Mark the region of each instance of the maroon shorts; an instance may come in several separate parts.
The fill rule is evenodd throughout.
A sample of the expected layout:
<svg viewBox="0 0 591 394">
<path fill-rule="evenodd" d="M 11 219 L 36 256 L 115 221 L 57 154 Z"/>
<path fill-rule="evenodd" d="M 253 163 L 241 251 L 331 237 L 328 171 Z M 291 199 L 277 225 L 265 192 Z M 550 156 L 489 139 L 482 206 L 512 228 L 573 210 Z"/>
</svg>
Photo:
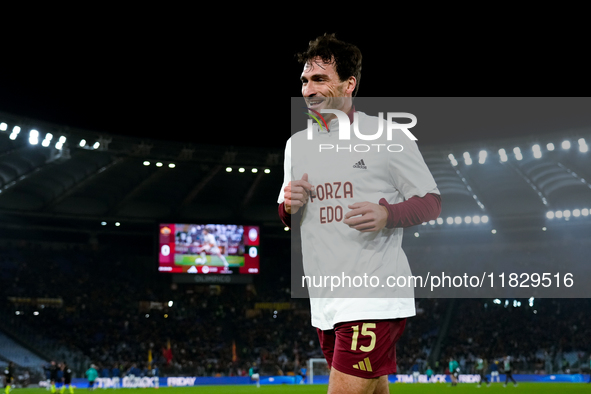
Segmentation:
<svg viewBox="0 0 591 394">
<path fill-rule="evenodd" d="M 324 330 L 317 329 L 322 350 L 329 366 L 335 368 L 340 372 L 363 378 L 373 378 L 396 373 L 396 344 L 405 329 L 406 318 L 401 319 L 381 320 L 370 320 L 339 323 L 331 330 Z"/>
</svg>

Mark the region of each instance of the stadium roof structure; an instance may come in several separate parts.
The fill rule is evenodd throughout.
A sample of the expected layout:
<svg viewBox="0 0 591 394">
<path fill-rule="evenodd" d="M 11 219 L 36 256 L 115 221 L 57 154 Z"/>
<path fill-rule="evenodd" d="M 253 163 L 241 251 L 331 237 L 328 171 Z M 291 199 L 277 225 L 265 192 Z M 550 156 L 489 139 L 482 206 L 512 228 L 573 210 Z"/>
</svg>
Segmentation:
<svg viewBox="0 0 591 394">
<path fill-rule="evenodd" d="M 175 222 L 252 222 L 264 225 L 282 227 L 277 215 L 277 198 L 283 178 L 283 150 L 196 145 L 128 137 L 64 127 L 0 112 L 0 214 L 146 223 L 158 221 Z M 591 155 L 586 144 L 591 141 L 591 130 L 573 130 L 550 135 L 441 146 L 421 146 L 421 150 L 442 194 L 442 221 L 448 218 L 486 217 L 492 220 L 522 220 L 530 218 L 545 219 L 550 212 L 572 212 L 591 209 Z"/>
</svg>

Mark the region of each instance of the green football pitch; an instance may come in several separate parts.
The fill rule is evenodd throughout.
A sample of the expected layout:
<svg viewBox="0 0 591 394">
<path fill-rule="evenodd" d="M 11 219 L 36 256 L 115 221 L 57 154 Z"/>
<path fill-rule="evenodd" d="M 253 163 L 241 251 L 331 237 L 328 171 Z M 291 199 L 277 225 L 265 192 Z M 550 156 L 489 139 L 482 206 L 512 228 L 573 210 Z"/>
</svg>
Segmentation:
<svg viewBox="0 0 591 394">
<path fill-rule="evenodd" d="M 199 255 L 185 254 L 187 255 L 175 255 L 175 264 L 180 265 L 195 265 L 197 259 L 202 257 Z M 244 256 L 236 256 L 230 255 L 225 257 L 231 268 L 232 267 L 240 267 L 244 266 Z M 207 262 L 201 265 L 214 266 L 224 266 L 223 262 L 218 256 L 214 255 L 206 255 Z"/>
<path fill-rule="evenodd" d="M 512 385 L 504 388 L 502 384 L 496 383 L 487 388 L 484 384 L 481 388 L 477 388 L 476 384 L 461 384 L 452 388 L 450 384 L 435 383 L 431 384 L 390 384 L 390 394 L 405 393 L 472 393 L 476 392 L 489 393 L 534 393 L 538 394 L 549 393 L 558 393 L 562 394 L 573 393 L 591 393 L 591 384 L 581 383 L 520 383 L 517 388 Z M 259 388 L 253 385 L 245 386 L 208 386 L 176 387 L 172 388 L 164 387 L 157 389 L 157 394 L 186 394 L 201 393 L 224 394 L 246 394 L 251 393 L 274 394 L 292 393 L 301 394 L 321 394 L 327 392 L 327 385 L 263 385 Z M 38 389 L 16 389 L 10 392 L 14 394 L 45 394 L 50 393 L 42 387 Z M 107 392 L 136 392 L 140 391 L 144 393 L 156 390 L 151 388 L 141 388 L 137 389 L 128 389 L 112 390 L 96 389 L 95 391 L 102 393 Z M 90 392 L 85 388 L 77 388 L 73 394 L 80 394 Z M 68 389 L 64 393 L 69 394 Z"/>
</svg>

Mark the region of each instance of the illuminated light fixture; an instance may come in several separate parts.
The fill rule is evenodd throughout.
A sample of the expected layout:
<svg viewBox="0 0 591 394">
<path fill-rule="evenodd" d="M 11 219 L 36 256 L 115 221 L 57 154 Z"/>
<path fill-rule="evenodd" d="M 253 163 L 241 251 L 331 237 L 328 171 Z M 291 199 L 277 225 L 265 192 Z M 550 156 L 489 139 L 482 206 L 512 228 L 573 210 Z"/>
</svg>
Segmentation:
<svg viewBox="0 0 591 394">
<path fill-rule="evenodd" d="M 33 314 L 33 315 L 38 316 L 39 314 L 39 312 L 38 311 L 34 311 Z"/>
<path fill-rule="evenodd" d="M 540 145 L 538 144 L 536 144 L 532 146 L 532 150 L 533 152 L 534 158 L 538 159 L 542 157 Z"/>
<path fill-rule="evenodd" d="M 42 142 L 42 146 L 47 147 L 48 147 L 53 137 L 54 136 L 50 133 L 47 133 L 43 141 Z"/>
<path fill-rule="evenodd" d="M 429 223 L 431 225 L 435 225 L 436 221 L 434 220 L 430 220 Z"/>
<path fill-rule="evenodd" d="M 66 142 L 66 137 L 64 136 L 60 136 L 59 140 L 57 141 L 59 142 L 63 143 L 62 144 Z"/>
<path fill-rule="evenodd" d="M 241 173 L 245 172 L 245 169 L 243 168 L 239 168 L 239 172 Z"/>
<path fill-rule="evenodd" d="M 470 224 L 472 222 L 472 218 L 470 216 L 466 216 L 464 219 L 464 222 L 468 224 Z"/>
<path fill-rule="evenodd" d="M 172 307 L 174 303 L 172 302 L 174 301 L 169 301 L 168 303 L 168 307 Z"/>
<path fill-rule="evenodd" d="M 157 162 L 156 165 L 158 167 L 162 167 L 163 165 L 163 163 L 161 162 Z"/>
<path fill-rule="evenodd" d="M 39 143 L 38 142 L 39 133 L 37 130 L 33 129 L 30 131 L 29 138 L 29 142 L 31 145 L 35 145 Z"/>
<path fill-rule="evenodd" d="M 575 217 L 579 217 L 581 213 L 579 209 L 574 209 L 572 212 L 572 216 Z"/>
<path fill-rule="evenodd" d="M 581 210 L 581 215 L 586 217 L 587 216 L 588 216 L 590 212 L 589 209 L 585 208 Z"/>
<path fill-rule="evenodd" d="M 446 220 L 447 224 L 451 224 L 449 225 L 453 224 L 454 220 L 452 217 L 448 217 Z"/>
<path fill-rule="evenodd" d="M 498 152 L 499 153 L 501 162 L 506 162 L 508 159 L 505 149 L 500 148 Z"/>
<path fill-rule="evenodd" d="M 150 162 L 148 161 L 144 161 L 143 164 L 145 166 L 149 166 L 150 164 Z"/>
<path fill-rule="evenodd" d="M 101 222 L 102 227 L 103 226 L 107 225 L 107 222 L 103 221 L 104 222 Z"/>
<path fill-rule="evenodd" d="M 476 215 L 474 217 L 473 215 L 472 222 L 475 224 L 479 224 L 481 220 L 480 216 Z"/>
<path fill-rule="evenodd" d="M 588 146 L 584 138 L 580 138 L 578 141 L 579 145 L 579 151 L 583 153 L 589 152 L 588 151 Z"/>
<path fill-rule="evenodd" d="M 461 217 L 457 216 L 459 217 L 455 217 L 454 222 L 457 224 L 461 224 L 462 220 Z"/>
<path fill-rule="evenodd" d="M 423 222 L 423 223 L 420 224 L 424 226 L 427 225 L 427 222 Z"/>
<path fill-rule="evenodd" d="M 173 163 L 169 163 L 168 167 L 170 168 L 174 168 L 177 166 Z"/>
<path fill-rule="evenodd" d="M 483 215 L 481 218 L 481 222 L 486 224 L 487 222 L 488 224 L 489 219 L 487 215 Z"/>
<path fill-rule="evenodd" d="M 546 145 L 548 151 L 554 151 L 555 147 L 553 143 L 548 143 L 547 146 Z"/>
<path fill-rule="evenodd" d="M 492 234 L 496 234 L 497 232 L 497 230 L 496 229 L 492 229 L 491 232 Z"/>
<path fill-rule="evenodd" d="M 569 210 L 564 210 L 563 213 L 563 217 L 566 218 L 570 218 L 571 216 L 571 211 Z"/>
<path fill-rule="evenodd" d="M 252 168 L 251 171 L 253 173 L 257 173 L 258 171 L 258 169 L 256 168 Z"/>
<path fill-rule="evenodd" d="M 264 173 L 269 174 L 270 172 L 270 168 L 269 170 L 268 168 L 264 170 Z"/>
<path fill-rule="evenodd" d="M 117 227 L 121 225 L 121 223 L 120 222 L 116 222 L 115 225 L 116 227 L 117 225 Z"/>
<path fill-rule="evenodd" d="M 563 212 L 561 211 L 556 211 L 555 213 L 555 217 L 559 219 L 563 217 Z"/>
<path fill-rule="evenodd" d="M 438 218 L 437 220 L 437 224 L 441 225 L 442 223 L 443 225 L 443 221 L 444 222 L 442 218 Z"/>
<path fill-rule="evenodd" d="M 79 144 L 80 147 L 82 147 L 86 146 L 86 140 L 84 139 L 82 139 Z"/>
<path fill-rule="evenodd" d="M 487 156 L 487 151 L 483 150 L 482 149 L 479 153 L 479 164 L 484 164 L 486 160 Z"/>
<path fill-rule="evenodd" d="M 564 150 L 566 150 L 570 149 L 571 145 L 570 141 L 568 140 L 564 140 L 566 141 L 563 141 L 561 145 Z"/>
<path fill-rule="evenodd" d="M 546 216 L 548 219 L 552 219 L 556 216 L 555 215 L 553 211 L 548 211 L 550 212 L 547 212 Z"/>
<path fill-rule="evenodd" d="M 50 141 L 46 139 L 45 138 L 42 142 L 42 146 L 44 147 L 48 147 L 50 143 Z"/>
<path fill-rule="evenodd" d="M 7 129 L 7 124 L 5 122 L 1 122 L 3 123 L 0 123 L 0 131 L 6 131 Z"/>
<path fill-rule="evenodd" d="M 55 146 L 56 149 L 61 150 L 63 146 L 63 143 L 58 141 Z"/>
<path fill-rule="evenodd" d="M 95 142 L 93 146 L 93 150 L 94 148 L 95 150 L 99 148 L 100 146 L 100 142 Z"/>
<path fill-rule="evenodd" d="M 284 229 L 284 231 L 288 231 L 291 229 L 289 227 L 285 226 Z"/>
<path fill-rule="evenodd" d="M 414 236 L 418 238 L 419 237 L 419 233 L 417 231 L 416 233 L 415 231 Z"/>
<path fill-rule="evenodd" d="M 448 156 L 449 159 L 451 163 L 454 167 L 458 165 L 458 163 L 455 158 L 453 154 L 450 153 Z"/>
<path fill-rule="evenodd" d="M 547 231 L 547 228 L 546 227 L 542 227 L 542 231 Z"/>
<path fill-rule="evenodd" d="M 232 168 L 230 167 L 226 167 L 226 172 L 232 172 Z"/>
<path fill-rule="evenodd" d="M 513 151 L 515 155 L 516 160 L 522 160 L 523 158 L 521 151 L 519 147 L 515 147 L 513 150 Z"/>
<path fill-rule="evenodd" d="M 470 156 L 469 152 L 464 152 L 463 156 L 466 165 L 470 165 L 472 164 L 472 160 Z"/>
<path fill-rule="evenodd" d="M 14 126 L 12 132 L 12 133 L 16 133 L 16 134 L 20 133 L 21 129 L 20 126 Z"/>
</svg>

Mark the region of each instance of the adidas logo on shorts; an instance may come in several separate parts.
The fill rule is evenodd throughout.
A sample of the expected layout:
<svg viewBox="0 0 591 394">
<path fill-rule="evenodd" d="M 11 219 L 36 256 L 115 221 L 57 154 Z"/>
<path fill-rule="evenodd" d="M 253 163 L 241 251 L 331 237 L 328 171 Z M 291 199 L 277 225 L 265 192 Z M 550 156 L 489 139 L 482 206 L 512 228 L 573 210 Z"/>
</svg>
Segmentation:
<svg viewBox="0 0 591 394">
<path fill-rule="evenodd" d="M 367 166 L 365 164 L 363 159 L 353 165 L 353 168 L 367 169 Z"/>
</svg>

